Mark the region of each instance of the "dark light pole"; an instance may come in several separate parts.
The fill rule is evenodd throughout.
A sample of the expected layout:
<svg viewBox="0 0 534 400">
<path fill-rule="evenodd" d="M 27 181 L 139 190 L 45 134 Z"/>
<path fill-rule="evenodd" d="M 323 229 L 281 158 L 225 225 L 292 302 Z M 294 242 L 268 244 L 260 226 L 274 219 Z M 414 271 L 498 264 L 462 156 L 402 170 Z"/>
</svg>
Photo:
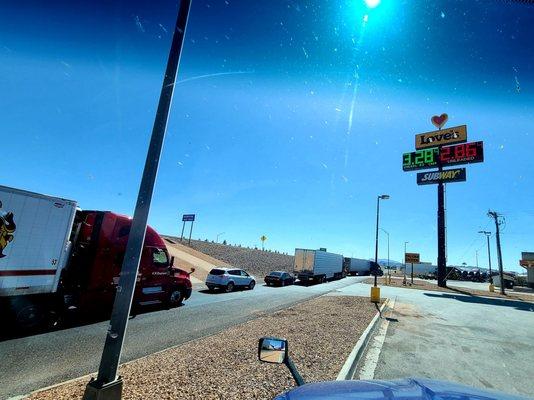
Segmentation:
<svg viewBox="0 0 534 400">
<path fill-rule="evenodd" d="M 491 232 L 489 231 L 480 231 L 477 233 L 483 234 L 486 236 L 487 242 L 488 261 L 489 271 L 489 283 L 492 284 L 493 284 L 492 272 L 491 260 L 490 247 L 490 240 Z"/>
<path fill-rule="evenodd" d="M 120 400 L 122 396 L 122 379 L 117 374 L 137 277 L 142 248 L 144 243 L 149 212 L 170 110 L 176 77 L 191 4 L 191 0 L 181 0 L 168 60 L 148 150 L 125 254 L 118 283 L 110 321 L 103 350 L 97 378 L 88 382 L 83 398 L 85 400 Z"/>
<path fill-rule="evenodd" d="M 376 225 L 375 246 L 375 263 L 378 264 L 378 242 L 379 220 L 380 200 L 386 200 L 390 198 L 390 196 L 385 194 L 377 196 L 377 204 L 376 221 Z M 377 284 L 377 272 L 374 276 L 374 285 L 376 288 Z"/>
</svg>

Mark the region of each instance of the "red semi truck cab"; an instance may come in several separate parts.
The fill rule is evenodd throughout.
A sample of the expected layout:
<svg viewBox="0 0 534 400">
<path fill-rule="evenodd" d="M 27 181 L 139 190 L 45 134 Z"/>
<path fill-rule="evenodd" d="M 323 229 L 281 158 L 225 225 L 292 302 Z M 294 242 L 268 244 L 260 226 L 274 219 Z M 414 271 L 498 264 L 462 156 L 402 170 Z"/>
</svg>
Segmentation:
<svg viewBox="0 0 534 400">
<path fill-rule="evenodd" d="M 63 293 L 67 307 L 77 307 L 80 311 L 91 313 L 111 310 L 114 299 L 131 226 L 131 218 L 108 211 L 77 211 L 71 240 L 73 244 L 70 260 L 61 277 L 60 289 Z M 190 297 L 192 289 L 189 273 L 173 266 L 173 258 L 170 258 L 164 242 L 155 230 L 147 226 L 133 302 L 133 307 L 158 304 L 170 307 L 177 306 L 184 300 Z"/>
<path fill-rule="evenodd" d="M 109 314 L 112 308 L 132 222 L 129 217 L 106 211 L 79 211 L 76 201 L 31 192 L 19 189 L 0 186 L 0 314 L 3 325 L 26 329 L 52 324 L 54 326 L 71 312 Z M 160 304 L 166 307 L 176 306 L 191 296 L 191 281 L 188 273 L 173 266 L 173 262 L 162 239 L 151 227 L 147 227 L 140 263 L 138 279 L 133 299 L 134 309 L 145 305 Z"/>
</svg>

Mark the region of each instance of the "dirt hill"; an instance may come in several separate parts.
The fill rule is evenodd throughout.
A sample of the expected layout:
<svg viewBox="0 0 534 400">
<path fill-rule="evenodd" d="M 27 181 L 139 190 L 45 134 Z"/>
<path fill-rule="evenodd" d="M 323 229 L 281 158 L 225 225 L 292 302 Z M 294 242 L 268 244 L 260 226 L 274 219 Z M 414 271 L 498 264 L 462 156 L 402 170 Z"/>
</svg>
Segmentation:
<svg viewBox="0 0 534 400">
<path fill-rule="evenodd" d="M 278 270 L 292 271 L 294 256 L 286 255 L 272 251 L 264 251 L 251 248 L 228 245 L 196 240 L 191 240 L 191 245 L 187 246 L 185 239 L 181 244 L 192 249 L 209 256 L 226 264 L 243 269 L 255 276 L 262 278 L 271 271 Z M 179 238 L 166 236 L 174 242 L 180 243 Z"/>
</svg>

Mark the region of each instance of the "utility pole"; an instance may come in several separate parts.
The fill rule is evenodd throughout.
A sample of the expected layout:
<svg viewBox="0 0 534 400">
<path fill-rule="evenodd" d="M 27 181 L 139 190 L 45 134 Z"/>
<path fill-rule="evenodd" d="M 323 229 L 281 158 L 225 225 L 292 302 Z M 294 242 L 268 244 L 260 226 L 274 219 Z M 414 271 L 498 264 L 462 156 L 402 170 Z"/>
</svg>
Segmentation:
<svg viewBox="0 0 534 400">
<path fill-rule="evenodd" d="M 476 261 L 476 265 L 477 269 L 479 267 L 478 262 L 478 250 L 475 250 Z"/>
<path fill-rule="evenodd" d="M 122 396 L 122 379 L 117 373 L 128 322 L 146 231 L 148 217 L 169 115 L 172 99 L 191 2 L 191 0 L 181 0 L 164 77 L 160 96 L 142 177 L 135 209 L 118 283 L 109 326 L 107 330 L 106 337 L 96 380 L 92 379 L 87 385 L 83 396 L 83 400 L 120 400 Z"/>
<path fill-rule="evenodd" d="M 488 216 L 494 219 L 496 228 L 496 243 L 497 249 L 498 263 L 500 279 L 500 291 L 502 295 L 505 295 L 504 281 L 502 261 L 502 256 L 500 238 L 500 224 L 502 223 L 499 219 L 501 215 L 494 211 L 488 211 Z"/>
</svg>

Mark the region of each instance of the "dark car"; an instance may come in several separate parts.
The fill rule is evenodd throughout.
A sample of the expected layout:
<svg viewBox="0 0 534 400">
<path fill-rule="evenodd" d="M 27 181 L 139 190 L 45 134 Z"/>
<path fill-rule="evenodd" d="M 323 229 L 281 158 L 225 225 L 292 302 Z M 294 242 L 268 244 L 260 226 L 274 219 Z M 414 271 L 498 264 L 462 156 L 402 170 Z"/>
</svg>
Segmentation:
<svg viewBox="0 0 534 400">
<path fill-rule="evenodd" d="M 296 278 L 289 273 L 284 271 L 272 271 L 264 278 L 265 282 L 269 287 L 270 285 L 277 286 L 281 286 L 292 285 Z"/>
</svg>

